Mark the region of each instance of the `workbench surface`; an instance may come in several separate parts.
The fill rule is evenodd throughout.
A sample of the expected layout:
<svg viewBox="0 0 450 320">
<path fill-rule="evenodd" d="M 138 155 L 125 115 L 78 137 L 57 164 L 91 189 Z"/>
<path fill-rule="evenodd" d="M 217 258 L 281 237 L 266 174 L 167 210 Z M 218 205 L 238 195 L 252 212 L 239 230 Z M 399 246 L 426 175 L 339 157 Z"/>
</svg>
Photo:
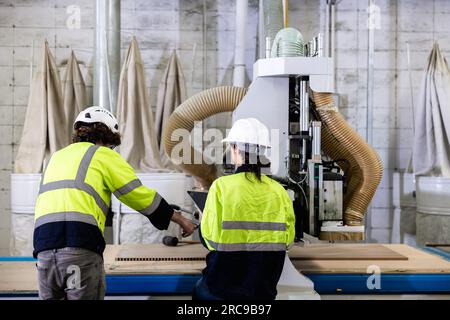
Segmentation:
<svg viewBox="0 0 450 320">
<path fill-rule="evenodd" d="M 439 256 L 422 250 L 399 244 L 315 244 L 302 247 L 293 247 L 289 254 L 294 265 L 298 270 L 307 275 L 318 275 L 322 274 L 335 275 L 356 275 L 367 274 L 369 266 L 378 266 L 382 274 L 403 275 L 415 275 L 419 274 L 436 275 L 442 274 L 446 276 L 450 276 L 450 262 Z M 106 277 L 133 275 L 175 275 L 198 276 L 205 265 L 203 258 L 207 252 L 200 244 L 188 244 L 176 247 L 167 247 L 157 244 L 149 244 L 147 245 L 108 245 L 104 254 Z M 3 261 L 8 259 L 0 259 L 0 293 L 35 293 L 37 289 L 37 277 L 35 265 L 35 261 Z"/>
</svg>

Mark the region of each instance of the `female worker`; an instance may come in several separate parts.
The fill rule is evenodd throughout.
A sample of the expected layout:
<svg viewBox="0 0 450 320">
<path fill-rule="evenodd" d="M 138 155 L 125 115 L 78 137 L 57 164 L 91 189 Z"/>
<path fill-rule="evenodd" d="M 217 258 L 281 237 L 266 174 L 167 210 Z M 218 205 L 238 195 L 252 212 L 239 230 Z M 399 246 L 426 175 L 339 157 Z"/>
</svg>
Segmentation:
<svg viewBox="0 0 450 320">
<path fill-rule="evenodd" d="M 206 259 L 207 266 L 203 271 L 203 276 L 194 287 L 193 298 L 209 300 L 222 299 L 275 299 L 277 294 L 276 287 L 282 271 L 288 246 L 293 243 L 295 231 L 295 219 L 292 202 L 284 188 L 277 182 L 261 173 L 263 155 L 270 146 L 268 129 L 257 119 L 249 118 L 236 121 L 224 142 L 230 144 L 232 161 L 236 167 L 236 173 L 216 179 L 209 190 L 200 226 L 202 243 L 210 251 Z"/>
<path fill-rule="evenodd" d="M 103 299 L 105 292 L 105 278 L 102 255 L 105 248 L 104 229 L 112 192 L 122 202 L 147 217 L 154 226 L 161 230 L 167 228 L 171 220 L 183 227 L 184 237 L 195 231 L 195 225 L 175 211 L 156 191 L 143 186 L 132 168 L 113 148 L 121 144 L 117 120 L 108 110 L 95 106 L 86 109 L 79 114 L 74 124 L 73 143 L 53 154 L 43 175 L 35 210 L 34 251 L 33 255 L 38 258 L 37 266 L 38 272 L 39 298 L 44 299 Z"/>
</svg>

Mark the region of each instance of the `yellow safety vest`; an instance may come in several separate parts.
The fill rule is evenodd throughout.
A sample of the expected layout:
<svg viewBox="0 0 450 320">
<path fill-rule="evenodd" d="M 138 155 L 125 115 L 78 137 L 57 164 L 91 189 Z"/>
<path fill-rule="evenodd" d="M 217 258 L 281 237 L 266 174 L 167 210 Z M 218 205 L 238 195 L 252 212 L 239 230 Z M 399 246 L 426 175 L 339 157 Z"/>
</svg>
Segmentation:
<svg viewBox="0 0 450 320">
<path fill-rule="evenodd" d="M 295 234 L 295 218 L 292 201 L 284 188 L 277 182 L 263 175 L 261 183 L 253 178 L 249 181 L 245 172 L 222 177 L 214 181 L 208 193 L 206 202 L 201 222 L 201 229 L 202 235 L 209 250 L 226 251 L 284 251 L 293 243 Z"/>
<path fill-rule="evenodd" d="M 149 217 L 158 207 L 162 199 L 156 191 L 143 186 L 130 165 L 116 152 L 108 148 L 99 146 L 86 142 L 72 144 L 53 154 L 43 176 L 35 209 L 35 229 L 47 223 L 66 221 L 80 222 L 97 226 L 103 235 L 105 226 L 106 217 L 109 211 L 112 192 L 122 203 Z"/>
</svg>

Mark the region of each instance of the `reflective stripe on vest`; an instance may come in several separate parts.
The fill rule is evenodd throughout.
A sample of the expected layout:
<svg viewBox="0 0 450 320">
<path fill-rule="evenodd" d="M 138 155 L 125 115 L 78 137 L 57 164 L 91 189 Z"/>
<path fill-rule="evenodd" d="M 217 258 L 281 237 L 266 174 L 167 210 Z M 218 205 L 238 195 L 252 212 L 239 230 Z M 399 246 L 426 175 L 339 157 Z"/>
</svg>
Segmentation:
<svg viewBox="0 0 450 320">
<path fill-rule="evenodd" d="M 123 196 L 141 186 L 142 186 L 142 182 L 138 179 L 136 179 L 119 188 L 114 191 L 113 193 L 116 197 L 119 200 L 121 196 Z M 157 193 L 156 193 L 151 203 L 145 208 L 141 210 L 138 210 L 138 212 L 144 215 L 149 216 L 157 209 L 160 204 L 162 197 Z"/>
<path fill-rule="evenodd" d="M 59 212 L 57 213 L 47 214 L 38 218 L 35 222 L 35 228 L 47 223 L 67 221 L 76 222 L 81 222 L 90 224 L 98 227 L 98 223 L 92 215 L 78 212 Z"/>
<path fill-rule="evenodd" d="M 136 179 L 132 181 L 114 191 L 113 193 L 116 197 L 118 199 L 122 196 L 128 193 L 141 186 L 143 185 L 139 179 Z"/>
<path fill-rule="evenodd" d="M 286 231 L 286 223 L 268 222 L 245 221 L 222 221 L 222 230 L 258 230 L 279 231 Z"/>
<path fill-rule="evenodd" d="M 283 251 L 287 249 L 286 243 L 263 243 L 265 242 L 257 243 L 231 243 L 233 244 L 225 243 L 217 243 L 210 240 L 205 239 L 212 248 L 218 251 Z"/>
<path fill-rule="evenodd" d="M 160 204 L 162 197 L 157 193 L 156 193 L 153 200 L 151 204 L 142 210 L 138 211 L 142 214 L 148 216 L 150 215 L 157 209 Z"/>
<path fill-rule="evenodd" d="M 75 180 L 63 180 L 46 183 L 41 185 L 39 192 L 41 194 L 46 192 L 51 191 L 62 189 L 77 189 L 83 191 L 92 196 L 98 206 L 106 217 L 109 211 L 109 205 L 105 203 L 105 202 L 92 186 L 86 183 L 85 184 L 85 180 L 92 158 L 99 147 L 95 145 L 89 147 L 82 159 L 79 166 Z"/>
</svg>

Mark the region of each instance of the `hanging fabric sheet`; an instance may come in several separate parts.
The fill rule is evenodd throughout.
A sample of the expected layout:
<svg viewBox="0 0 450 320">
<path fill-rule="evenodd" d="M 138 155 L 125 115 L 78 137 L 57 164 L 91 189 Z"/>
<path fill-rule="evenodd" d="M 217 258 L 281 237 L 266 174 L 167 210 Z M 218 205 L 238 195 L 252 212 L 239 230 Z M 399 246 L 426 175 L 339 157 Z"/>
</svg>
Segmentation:
<svg viewBox="0 0 450 320">
<path fill-rule="evenodd" d="M 63 91 L 64 111 L 67 119 L 68 125 L 68 134 L 70 140 L 73 129 L 72 126 L 77 115 L 83 110 L 87 107 L 86 88 L 80 68 L 74 52 L 72 51 L 68 61 L 64 80 L 63 81 Z"/>
<path fill-rule="evenodd" d="M 175 169 L 175 167 L 166 155 L 164 145 L 161 138 L 166 122 L 172 113 L 186 98 L 186 85 L 184 75 L 182 69 L 181 64 L 175 51 L 173 51 L 158 88 L 157 106 L 156 110 L 155 123 L 157 137 L 159 144 L 161 160 L 164 168 Z"/>
<path fill-rule="evenodd" d="M 152 112 L 146 86 L 144 68 L 138 44 L 135 38 L 133 37 L 121 71 L 119 85 L 117 108 L 117 116 L 119 124 L 119 130 L 122 137 L 122 143 L 120 147 L 120 153 L 130 164 L 136 171 L 143 172 L 153 172 L 157 169 L 162 168 Z"/>
<path fill-rule="evenodd" d="M 428 64 L 426 72 L 422 82 L 416 113 L 414 146 L 413 155 L 413 161 L 414 171 L 416 175 L 422 175 L 450 177 L 450 71 L 446 60 L 442 55 L 437 43 L 436 42 L 428 59 Z"/>
<path fill-rule="evenodd" d="M 63 108 L 61 88 L 61 83 L 56 63 L 49 49 L 46 41 L 43 48 L 41 59 L 39 63 L 37 71 L 33 77 L 23 131 L 15 163 L 15 173 L 38 173 L 42 172 L 44 162 L 48 160 L 51 154 L 69 144 L 67 132 L 68 123 Z"/>
</svg>

